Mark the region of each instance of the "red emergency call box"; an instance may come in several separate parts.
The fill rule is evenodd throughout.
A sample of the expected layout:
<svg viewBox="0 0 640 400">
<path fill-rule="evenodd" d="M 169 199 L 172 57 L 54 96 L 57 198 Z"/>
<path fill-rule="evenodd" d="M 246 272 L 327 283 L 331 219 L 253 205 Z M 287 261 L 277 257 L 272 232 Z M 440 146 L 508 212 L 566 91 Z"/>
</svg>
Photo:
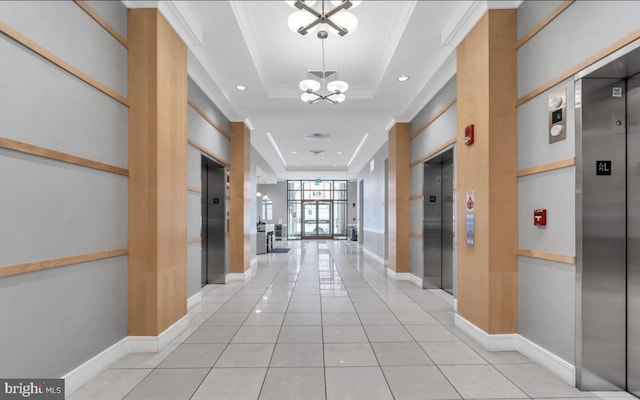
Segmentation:
<svg viewBox="0 0 640 400">
<path fill-rule="evenodd" d="M 546 226 L 547 224 L 547 210 L 545 209 L 535 209 L 534 212 L 534 225 L 537 226 Z"/>
</svg>

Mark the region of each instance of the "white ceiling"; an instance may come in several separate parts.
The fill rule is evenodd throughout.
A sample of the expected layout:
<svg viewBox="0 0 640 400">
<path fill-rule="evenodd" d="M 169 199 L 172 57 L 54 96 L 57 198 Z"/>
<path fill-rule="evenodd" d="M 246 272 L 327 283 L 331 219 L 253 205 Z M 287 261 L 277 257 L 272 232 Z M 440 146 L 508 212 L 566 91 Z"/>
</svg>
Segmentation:
<svg viewBox="0 0 640 400">
<path fill-rule="evenodd" d="M 124 2 L 129 7 L 140 7 L 155 3 L 189 46 L 189 73 L 227 116 L 230 120 L 247 122 L 252 129 L 251 140 L 254 147 L 273 169 L 279 179 L 325 176 L 335 178 L 353 178 L 387 139 L 387 130 L 396 122 L 408 122 L 455 73 L 455 47 L 488 8 L 515 8 L 521 1 L 366 1 L 350 11 L 359 19 L 358 31 L 343 37 L 331 34 L 325 41 L 326 69 L 338 69 L 340 78 L 350 84 L 346 102 L 336 105 L 326 103 L 310 105 L 300 101 L 299 81 L 306 78 L 306 70 L 322 68 L 321 42 L 314 32 L 303 36 L 288 30 L 287 17 L 296 10 L 280 0 L 268 1 L 196 1 Z M 316 132 L 328 133 L 332 136 L 327 140 L 307 140 L 303 135 Z M 287 165 L 283 163 L 266 136 L 271 133 Z M 359 154 L 348 164 L 365 134 L 367 139 Z M 403 74 L 410 75 L 409 81 L 401 83 L 396 79 Z M 309 150 L 326 150 L 324 155 L 313 156 Z M 239 91 L 234 87 L 238 84 L 246 85 L 247 90 Z"/>
</svg>

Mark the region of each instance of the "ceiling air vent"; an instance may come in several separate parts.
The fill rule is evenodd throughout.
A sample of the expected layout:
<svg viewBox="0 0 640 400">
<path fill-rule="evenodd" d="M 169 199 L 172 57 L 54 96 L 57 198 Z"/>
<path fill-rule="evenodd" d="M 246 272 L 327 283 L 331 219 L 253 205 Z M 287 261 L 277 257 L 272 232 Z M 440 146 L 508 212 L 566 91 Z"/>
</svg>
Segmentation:
<svg viewBox="0 0 640 400">
<path fill-rule="evenodd" d="M 324 74 L 322 70 L 307 70 L 307 79 L 312 79 L 322 83 L 323 75 L 327 82 L 339 79 L 338 78 L 338 70 L 324 70 Z"/>
<path fill-rule="evenodd" d="M 328 133 L 306 133 L 305 136 L 306 139 L 313 140 L 329 139 L 330 138 L 330 134 Z"/>
<path fill-rule="evenodd" d="M 323 155 L 325 152 L 325 150 L 310 150 L 310 154 L 311 152 L 312 154 L 317 156 L 319 155 Z"/>
</svg>

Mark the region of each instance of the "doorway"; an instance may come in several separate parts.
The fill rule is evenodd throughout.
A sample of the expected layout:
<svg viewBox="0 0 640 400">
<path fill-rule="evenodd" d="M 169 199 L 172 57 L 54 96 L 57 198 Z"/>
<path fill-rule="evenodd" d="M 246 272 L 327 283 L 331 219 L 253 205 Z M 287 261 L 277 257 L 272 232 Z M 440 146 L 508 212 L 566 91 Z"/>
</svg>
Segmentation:
<svg viewBox="0 0 640 400">
<path fill-rule="evenodd" d="M 583 390 L 625 390 L 640 397 L 640 121 L 640 48 L 587 73 L 579 74 L 576 81 L 576 178 L 577 322 L 577 353 L 576 378 L 577 386 Z"/>
<path fill-rule="evenodd" d="M 453 247 L 454 233 L 453 229 L 454 223 L 453 184 L 454 171 L 453 160 L 453 148 L 424 163 L 424 183 L 423 187 L 424 201 L 423 234 L 424 267 L 423 288 L 436 289 L 442 289 L 453 295 L 454 285 L 454 252 Z"/>
<path fill-rule="evenodd" d="M 302 224 L 303 228 L 302 233 L 302 239 L 330 239 L 333 237 L 332 226 L 333 216 L 332 218 L 333 202 L 331 201 L 302 201 Z"/>
<path fill-rule="evenodd" d="M 201 206 L 201 238 L 202 242 L 201 285 L 225 283 L 225 193 L 226 173 L 224 167 L 202 155 L 201 170 L 201 183 L 202 187 Z"/>
</svg>

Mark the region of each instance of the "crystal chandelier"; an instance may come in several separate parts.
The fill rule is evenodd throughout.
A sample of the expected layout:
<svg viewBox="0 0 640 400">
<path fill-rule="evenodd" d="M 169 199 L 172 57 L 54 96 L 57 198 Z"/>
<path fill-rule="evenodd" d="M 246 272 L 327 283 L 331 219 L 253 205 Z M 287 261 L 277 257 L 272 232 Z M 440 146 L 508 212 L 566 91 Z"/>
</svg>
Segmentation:
<svg viewBox="0 0 640 400">
<path fill-rule="evenodd" d="M 321 6 L 319 11 L 312 7 L 317 2 L 314 0 L 298 0 L 296 1 L 284 1 L 289 5 L 300 10 L 293 13 L 289 16 L 288 23 L 290 29 L 303 35 L 315 31 L 320 23 L 327 24 L 330 28 L 329 30 L 341 36 L 355 32 L 358 26 L 358 20 L 354 15 L 346 11 L 359 5 L 362 1 L 348 0 L 331 0 L 331 3 L 334 7 L 330 10 L 325 12 L 325 0 L 320 0 Z"/>
<path fill-rule="evenodd" d="M 310 79 L 302 80 L 299 85 L 300 89 L 304 92 L 301 96 L 301 100 L 309 104 L 313 104 L 323 100 L 332 104 L 337 104 L 343 102 L 346 98 L 344 94 L 348 90 L 349 86 L 347 82 L 339 80 L 333 80 L 326 84 L 326 89 L 330 92 L 326 94 L 319 93 L 319 91 L 325 84 L 326 77 L 324 47 L 324 39 L 326 39 L 328 35 L 326 31 L 319 31 L 317 37 L 321 39 L 322 47 L 322 84 L 316 80 Z"/>
</svg>

